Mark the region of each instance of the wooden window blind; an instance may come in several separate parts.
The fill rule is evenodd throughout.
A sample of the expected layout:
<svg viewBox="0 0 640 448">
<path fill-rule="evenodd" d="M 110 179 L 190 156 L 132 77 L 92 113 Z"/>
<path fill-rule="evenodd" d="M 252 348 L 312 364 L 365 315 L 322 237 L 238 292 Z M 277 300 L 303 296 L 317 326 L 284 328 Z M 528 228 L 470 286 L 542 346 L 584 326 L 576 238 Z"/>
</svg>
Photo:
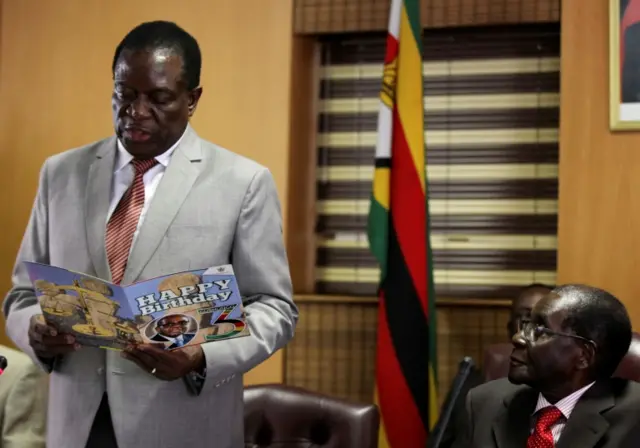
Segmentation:
<svg viewBox="0 0 640 448">
<path fill-rule="evenodd" d="M 430 28 L 508 24 L 542 22 L 556 22 L 560 21 L 561 0 L 420 0 L 421 22 L 423 27 Z M 294 29 L 297 34 L 313 34 L 387 30 L 390 0 L 294 0 Z"/>
<path fill-rule="evenodd" d="M 438 298 L 513 298 L 522 286 L 535 282 L 555 284 L 556 262 L 558 131 L 559 111 L 559 24 L 427 30 L 423 39 L 424 53 L 425 135 L 435 283 Z M 385 45 L 384 36 L 369 36 L 325 38 L 323 42 L 321 76 L 321 97 L 318 123 L 316 292 L 322 294 L 375 295 L 380 272 L 368 248 L 366 225 L 372 181 L 379 91 Z"/>
</svg>

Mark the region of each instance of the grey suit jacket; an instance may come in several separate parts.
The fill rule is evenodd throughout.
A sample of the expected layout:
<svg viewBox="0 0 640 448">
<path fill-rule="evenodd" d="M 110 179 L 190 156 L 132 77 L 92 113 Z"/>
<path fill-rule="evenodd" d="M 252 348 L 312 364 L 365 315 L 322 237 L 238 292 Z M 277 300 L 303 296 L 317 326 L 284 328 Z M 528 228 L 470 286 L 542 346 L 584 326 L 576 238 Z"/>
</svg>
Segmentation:
<svg viewBox="0 0 640 448">
<path fill-rule="evenodd" d="M 45 448 L 46 411 L 47 405 L 48 377 L 28 356 L 23 353 L 0 344 L 0 354 L 7 359 L 8 365 L 4 372 L 0 377 L 0 423 L 1 427 L 0 448 Z"/>
<path fill-rule="evenodd" d="M 125 273 L 123 285 L 179 271 L 232 263 L 245 304 L 251 336 L 203 344 L 207 367 L 207 375 L 200 396 L 190 395 L 183 381 L 166 382 L 157 379 L 113 351 L 85 348 L 59 359 L 54 365 L 51 376 L 47 441 L 54 448 L 84 448 L 94 416 L 104 392 L 108 393 L 115 433 L 120 447 L 152 448 L 214 445 L 218 448 L 239 448 L 243 446 L 243 374 L 265 360 L 292 338 L 297 320 L 297 309 L 292 300 L 292 286 L 283 242 L 281 212 L 274 181 L 268 170 L 254 162 L 201 139 L 188 127 L 156 191 L 133 247 Z M 40 362 L 29 346 L 27 333 L 30 317 L 41 312 L 21 261 L 28 260 L 59 266 L 110 280 L 111 276 L 105 252 L 105 233 L 116 147 L 115 136 L 48 158 L 41 171 L 39 187 L 28 226 L 17 259 L 12 288 L 3 305 L 9 337 L 36 362 Z"/>
<path fill-rule="evenodd" d="M 562 432 L 556 448 L 634 448 L 640 445 L 640 384 L 620 379 L 614 379 L 595 383 L 580 399 L 576 405 Z M 489 382 L 471 390 L 467 396 L 467 414 L 469 419 L 466 431 L 454 446 L 458 448 L 506 448 L 525 447 L 533 424 L 532 417 L 538 398 L 538 392 L 527 386 L 514 386 L 506 378 Z"/>
</svg>

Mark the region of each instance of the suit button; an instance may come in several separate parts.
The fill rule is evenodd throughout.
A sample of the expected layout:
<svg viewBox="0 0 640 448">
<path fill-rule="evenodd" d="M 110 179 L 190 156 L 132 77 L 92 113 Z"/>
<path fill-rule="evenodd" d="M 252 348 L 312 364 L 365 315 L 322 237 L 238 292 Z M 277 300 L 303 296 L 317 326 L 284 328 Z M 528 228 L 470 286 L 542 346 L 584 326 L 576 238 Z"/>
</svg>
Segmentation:
<svg viewBox="0 0 640 448">
<path fill-rule="evenodd" d="M 101 367 L 97 369 L 97 373 L 98 375 L 102 375 L 104 373 L 104 369 L 105 368 Z"/>
</svg>

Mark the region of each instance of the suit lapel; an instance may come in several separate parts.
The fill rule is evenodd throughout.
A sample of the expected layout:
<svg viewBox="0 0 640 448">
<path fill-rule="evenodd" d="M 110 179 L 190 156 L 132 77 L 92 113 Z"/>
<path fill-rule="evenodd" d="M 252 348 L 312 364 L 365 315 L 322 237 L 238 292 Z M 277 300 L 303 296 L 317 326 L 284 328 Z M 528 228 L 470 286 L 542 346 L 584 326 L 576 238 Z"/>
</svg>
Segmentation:
<svg viewBox="0 0 640 448">
<path fill-rule="evenodd" d="M 504 406 L 493 423 L 493 431 L 497 447 L 502 448 L 525 447 L 531 428 L 531 416 L 534 410 L 537 399 L 537 393 L 529 387 L 519 389 L 512 395 L 505 398 L 504 402 Z"/>
<path fill-rule="evenodd" d="M 89 169 L 85 194 L 85 227 L 90 257 L 97 276 L 110 282 L 111 276 L 105 249 L 105 237 L 107 216 L 110 200 L 111 186 L 116 150 L 116 138 L 112 137 L 101 144 L 96 153 L 96 157 Z"/>
<path fill-rule="evenodd" d="M 593 448 L 609 428 L 609 422 L 600 414 L 605 410 L 609 409 L 615 405 L 610 383 L 607 381 L 595 383 L 579 400 L 570 416 L 558 442 L 557 448 Z"/>
<path fill-rule="evenodd" d="M 155 193 L 133 246 L 124 275 L 123 284 L 130 284 L 137 279 L 157 248 L 187 196 L 201 170 L 202 150 L 199 137 L 189 126 L 182 140 L 176 149 Z"/>
</svg>

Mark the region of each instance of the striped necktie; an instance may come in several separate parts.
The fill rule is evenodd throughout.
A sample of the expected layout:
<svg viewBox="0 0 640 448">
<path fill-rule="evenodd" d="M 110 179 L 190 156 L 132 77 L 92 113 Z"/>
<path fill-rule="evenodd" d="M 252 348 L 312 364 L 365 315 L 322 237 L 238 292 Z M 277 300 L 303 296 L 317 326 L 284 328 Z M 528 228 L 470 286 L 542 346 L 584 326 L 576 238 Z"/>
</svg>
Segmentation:
<svg viewBox="0 0 640 448">
<path fill-rule="evenodd" d="M 150 169 L 158 163 L 156 159 L 133 159 L 132 162 L 135 172 L 133 183 L 124 194 L 109 220 L 107 226 L 105 243 L 107 256 L 112 276 L 112 282 L 119 285 L 123 279 L 133 239 L 145 201 L 143 175 Z"/>
</svg>

